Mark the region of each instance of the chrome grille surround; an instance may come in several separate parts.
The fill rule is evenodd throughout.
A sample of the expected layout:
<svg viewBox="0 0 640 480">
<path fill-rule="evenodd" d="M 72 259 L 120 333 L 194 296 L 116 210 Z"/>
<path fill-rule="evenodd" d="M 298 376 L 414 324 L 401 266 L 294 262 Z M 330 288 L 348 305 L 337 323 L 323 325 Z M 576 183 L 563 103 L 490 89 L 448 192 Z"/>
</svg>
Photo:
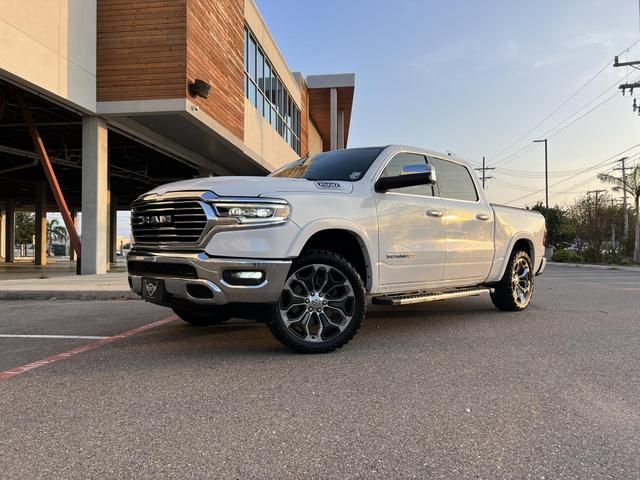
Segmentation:
<svg viewBox="0 0 640 480">
<path fill-rule="evenodd" d="M 163 195 L 152 194 L 139 197 L 132 205 L 131 226 L 135 247 L 153 249 L 192 250 L 197 249 L 202 244 L 215 223 L 216 217 L 212 207 L 205 202 L 205 198 L 210 198 L 209 192 L 173 192 Z"/>
</svg>

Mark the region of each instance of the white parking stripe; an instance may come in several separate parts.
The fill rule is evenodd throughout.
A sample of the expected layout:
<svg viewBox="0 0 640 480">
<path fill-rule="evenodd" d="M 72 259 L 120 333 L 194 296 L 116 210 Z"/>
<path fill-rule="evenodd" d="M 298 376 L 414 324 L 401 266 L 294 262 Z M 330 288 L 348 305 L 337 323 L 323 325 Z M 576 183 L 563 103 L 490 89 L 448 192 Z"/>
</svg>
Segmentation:
<svg viewBox="0 0 640 480">
<path fill-rule="evenodd" d="M 87 336 L 65 335 L 38 335 L 16 334 L 0 334 L 0 338 L 20 338 L 43 339 L 68 339 L 91 340 L 99 340 L 104 339 L 109 337 L 101 336 Z"/>
</svg>

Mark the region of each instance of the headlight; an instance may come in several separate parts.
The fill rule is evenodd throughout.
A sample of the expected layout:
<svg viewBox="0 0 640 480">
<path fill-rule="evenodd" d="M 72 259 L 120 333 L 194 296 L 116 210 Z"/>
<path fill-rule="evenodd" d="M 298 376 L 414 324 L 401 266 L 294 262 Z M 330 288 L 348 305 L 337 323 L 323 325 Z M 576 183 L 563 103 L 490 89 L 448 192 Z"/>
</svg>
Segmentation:
<svg viewBox="0 0 640 480">
<path fill-rule="evenodd" d="M 288 204 L 262 203 L 254 203 L 249 202 L 245 203 L 217 203 L 213 205 L 217 216 L 221 218 L 232 218 L 243 224 L 271 224 L 285 222 L 289 216 L 290 208 Z"/>
</svg>

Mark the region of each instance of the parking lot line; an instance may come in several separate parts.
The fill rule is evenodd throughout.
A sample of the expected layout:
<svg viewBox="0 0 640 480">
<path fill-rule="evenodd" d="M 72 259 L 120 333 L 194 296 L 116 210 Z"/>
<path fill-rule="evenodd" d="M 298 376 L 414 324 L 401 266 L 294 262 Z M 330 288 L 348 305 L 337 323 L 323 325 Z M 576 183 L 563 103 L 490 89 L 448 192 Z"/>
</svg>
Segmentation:
<svg viewBox="0 0 640 480">
<path fill-rule="evenodd" d="M 109 338 L 104 336 L 87 336 L 65 335 L 39 335 L 17 334 L 0 334 L 0 338 L 15 338 L 38 339 L 74 339 L 95 340 L 99 340 Z"/>
<path fill-rule="evenodd" d="M 116 342 L 161 326 L 176 320 L 177 316 L 172 316 L 115 335 L 106 337 L 91 343 L 86 344 L 79 347 L 38 360 L 0 373 L 0 381 L 6 380 L 44 366 L 72 358 L 78 355 L 95 349 L 107 344 Z"/>
</svg>

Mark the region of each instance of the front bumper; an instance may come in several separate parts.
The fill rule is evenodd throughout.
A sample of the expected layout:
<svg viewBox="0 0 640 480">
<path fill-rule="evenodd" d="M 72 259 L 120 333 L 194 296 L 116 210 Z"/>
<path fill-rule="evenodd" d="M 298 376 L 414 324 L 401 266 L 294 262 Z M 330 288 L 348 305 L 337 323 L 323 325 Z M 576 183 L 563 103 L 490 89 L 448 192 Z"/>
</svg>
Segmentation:
<svg viewBox="0 0 640 480">
<path fill-rule="evenodd" d="M 163 280 L 166 293 L 165 303 L 169 305 L 188 302 L 199 305 L 224 305 L 228 303 L 275 303 L 279 298 L 291 265 L 291 260 L 275 260 L 235 259 L 211 257 L 205 253 L 166 253 L 133 251 L 126 257 L 129 268 L 129 282 L 131 290 L 142 297 L 142 278 Z M 222 278 L 225 270 L 254 270 L 264 272 L 264 279 L 261 284 L 248 286 L 231 285 Z M 204 292 L 211 292 L 206 295 L 200 295 Z"/>
</svg>

